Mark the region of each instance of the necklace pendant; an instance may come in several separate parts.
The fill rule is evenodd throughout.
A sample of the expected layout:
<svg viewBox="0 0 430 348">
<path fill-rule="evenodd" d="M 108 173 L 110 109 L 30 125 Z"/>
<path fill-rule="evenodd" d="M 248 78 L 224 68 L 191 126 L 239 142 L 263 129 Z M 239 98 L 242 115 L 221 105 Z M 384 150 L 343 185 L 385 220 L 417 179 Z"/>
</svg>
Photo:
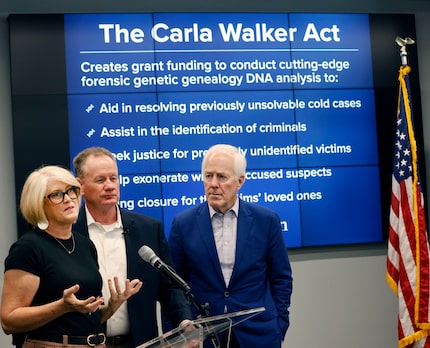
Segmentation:
<svg viewBox="0 0 430 348">
<path fill-rule="evenodd" d="M 62 247 L 69 255 L 73 253 L 75 250 L 76 244 L 75 239 L 73 233 L 71 234 L 72 242 L 72 247 L 70 251 L 59 239 L 54 236 L 52 236 Z"/>
</svg>

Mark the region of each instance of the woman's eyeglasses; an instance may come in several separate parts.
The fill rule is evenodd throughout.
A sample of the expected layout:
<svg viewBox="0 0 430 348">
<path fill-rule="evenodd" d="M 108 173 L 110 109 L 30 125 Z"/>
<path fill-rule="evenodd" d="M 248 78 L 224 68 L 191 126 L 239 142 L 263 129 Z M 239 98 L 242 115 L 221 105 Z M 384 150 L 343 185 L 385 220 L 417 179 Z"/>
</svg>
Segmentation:
<svg viewBox="0 0 430 348">
<path fill-rule="evenodd" d="M 72 186 L 65 191 L 63 192 L 59 191 L 55 191 L 51 193 L 46 196 L 53 204 L 59 204 L 63 202 L 64 200 L 65 195 L 67 194 L 70 199 L 75 199 L 79 196 L 80 192 L 80 188 L 78 187 Z"/>
</svg>

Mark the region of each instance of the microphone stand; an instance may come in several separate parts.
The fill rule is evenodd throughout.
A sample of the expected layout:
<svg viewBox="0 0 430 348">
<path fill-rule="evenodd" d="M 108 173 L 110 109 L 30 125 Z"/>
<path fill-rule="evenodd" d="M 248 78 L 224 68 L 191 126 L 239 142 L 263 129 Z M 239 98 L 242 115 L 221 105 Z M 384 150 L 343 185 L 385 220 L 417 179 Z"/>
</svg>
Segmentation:
<svg viewBox="0 0 430 348">
<path fill-rule="evenodd" d="M 194 295 L 191 292 L 191 290 L 187 291 L 184 291 L 186 297 L 189 302 L 194 304 L 194 306 L 198 309 L 200 314 L 197 318 L 208 318 L 209 316 L 209 303 L 204 303 L 206 304 L 202 305 L 196 300 Z M 214 348 L 219 348 L 221 347 L 217 336 L 213 331 L 210 335 L 210 337 L 211 341 Z M 209 329 L 210 324 L 206 323 L 205 322 L 205 327 Z"/>
</svg>

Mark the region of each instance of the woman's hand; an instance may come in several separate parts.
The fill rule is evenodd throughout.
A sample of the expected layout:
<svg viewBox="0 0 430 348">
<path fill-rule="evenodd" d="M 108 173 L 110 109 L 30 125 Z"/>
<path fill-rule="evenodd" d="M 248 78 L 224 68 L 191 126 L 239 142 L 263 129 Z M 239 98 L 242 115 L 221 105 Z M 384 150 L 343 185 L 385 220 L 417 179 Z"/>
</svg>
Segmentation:
<svg viewBox="0 0 430 348">
<path fill-rule="evenodd" d="M 110 298 L 108 302 L 108 305 L 101 308 L 102 312 L 102 323 L 109 319 L 124 302 L 129 298 L 139 292 L 142 287 L 143 282 L 138 279 L 134 279 L 131 281 L 128 279 L 126 279 L 125 284 L 125 288 L 122 290 L 117 276 L 114 276 L 113 279 L 108 279 L 108 285 L 110 294 Z"/>
<path fill-rule="evenodd" d="M 143 284 L 143 282 L 137 279 L 133 279 L 131 282 L 129 279 L 126 279 L 125 284 L 125 288 L 121 289 L 117 275 L 116 277 L 115 275 L 112 282 L 112 279 L 108 279 L 108 285 L 111 297 L 110 302 L 122 304 L 126 300 L 138 292 L 139 292 Z"/>
<path fill-rule="evenodd" d="M 69 311 L 76 311 L 82 313 L 90 313 L 94 312 L 99 309 L 102 305 L 104 301 L 103 297 L 98 297 L 92 296 L 84 300 L 79 300 L 75 295 L 78 290 L 81 287 L 77 284 L 73 286 L 64 290 L 63 293 L 63 300 L 66 305 L 69 309 Z"/>
</svg>

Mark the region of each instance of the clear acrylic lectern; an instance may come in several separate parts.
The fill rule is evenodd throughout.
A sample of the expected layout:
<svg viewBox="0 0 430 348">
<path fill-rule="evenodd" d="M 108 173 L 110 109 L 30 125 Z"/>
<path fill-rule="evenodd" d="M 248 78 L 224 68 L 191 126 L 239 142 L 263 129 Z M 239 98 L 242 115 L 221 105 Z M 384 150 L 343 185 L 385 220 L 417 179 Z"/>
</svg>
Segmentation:
<svg viewBox="0 0 430 348">
<path fill-rule="evenodd" d="M 162 335 L 135 348 L 165 348 L 169 347 L 176 348 L 203 347 L 203 343 L 207 337 L 214 338 L 217 334 L 227 330 L 231 331 L 232 327 L 264 311 L 265 307 L 261 307 L 253 309 L 247 310 L 209 317 L 197 319 L 186 325 L 177 328 Z"/>
</svg>

